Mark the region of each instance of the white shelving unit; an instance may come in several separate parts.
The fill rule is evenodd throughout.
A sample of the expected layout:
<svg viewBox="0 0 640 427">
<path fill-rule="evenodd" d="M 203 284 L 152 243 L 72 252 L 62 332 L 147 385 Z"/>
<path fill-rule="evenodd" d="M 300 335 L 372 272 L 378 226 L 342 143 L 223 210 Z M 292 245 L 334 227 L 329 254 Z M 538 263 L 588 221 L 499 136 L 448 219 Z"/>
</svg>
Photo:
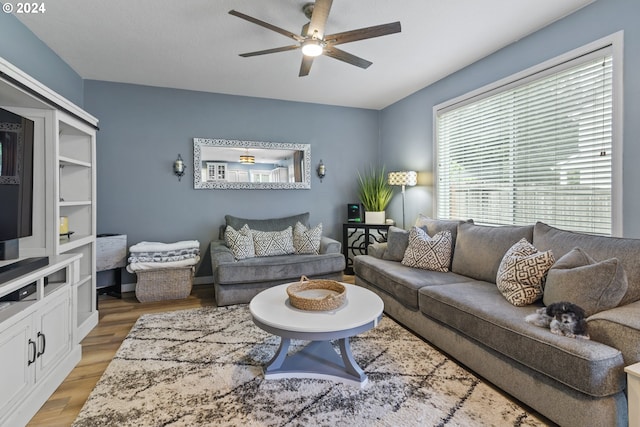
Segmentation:
<svg viewBox="0 0 640 427">
<path fill-rule="evenodd" d="M 96 189 L 95 148 L 96 133 L 94 128 L 79 120 L 61 112 L 56 112 L 55 130 L 57 137 L 57 148 L 54 167 L 58 174 L 55 184 L 54 210 L 57 214 L 55 228 L 59 230 L 59 218 L 63 216 L 68 218 L 69 229 L 73 234 L 55 239 L 55 254 L 76 253 L 82 254 L 80 265 L 80 279 L 74 290 L 74 296 L 78 305 L 76 324 L 79 337 L 84 337 L 97 323 L 97 311 L 95 298 L 96 290 L 96 220 L 95 199 Z"/>
<path fill-rule="evenodd" d="M 0 297 L 36 283 L 37 291 L 31 296 L 0 309 L 0 425 L 25 425 L 81 359 L 81 341 L 98 323 L 96 300 L 96 145 L 97 119 L 21 71 L 0 57 L 0 107 L 34 120 L 33 224 L 31 237 L 20 239 L 20 258 L 48 256 L 50 265 L 0 284 Z M 70 236 L 60 236 L 59 221 L 61 216 L 68 217 Z"/>
</svg>

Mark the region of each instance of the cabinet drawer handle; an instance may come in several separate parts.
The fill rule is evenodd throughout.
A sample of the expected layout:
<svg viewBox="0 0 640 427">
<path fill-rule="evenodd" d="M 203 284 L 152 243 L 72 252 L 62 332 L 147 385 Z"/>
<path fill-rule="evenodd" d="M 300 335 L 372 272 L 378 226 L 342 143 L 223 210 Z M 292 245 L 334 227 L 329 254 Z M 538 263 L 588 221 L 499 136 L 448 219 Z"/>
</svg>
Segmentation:
<svg viewBox="0 0 640 427">
<path fill-rule="evenodd" d="M 46 346 L 46 338 L 44 334 L 40 332 L 38 332 L 37 336 L 39 341 L 40 347 L 40 351 L 38 351 L 37 356 L 38 357 L 39 357 L 43 354 L 44 354 Z"/>
<path fill-rule="evenodd" d="M 29 339 L 28 343 L 30 356 L 29 354 L 28 366 L 29 366 L 35 362 L 37 350 L 36 349 L 36 344 L 34 340 Z M 32 352 L 30 351 L 33 350 Z"/>
</svg>

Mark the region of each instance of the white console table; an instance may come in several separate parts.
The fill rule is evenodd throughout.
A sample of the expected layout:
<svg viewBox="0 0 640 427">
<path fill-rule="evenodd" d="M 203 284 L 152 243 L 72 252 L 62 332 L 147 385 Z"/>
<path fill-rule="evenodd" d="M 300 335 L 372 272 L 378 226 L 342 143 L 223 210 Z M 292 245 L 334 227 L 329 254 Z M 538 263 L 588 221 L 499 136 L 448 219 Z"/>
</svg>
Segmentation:
<svg viewBox="0 0 640 427">
<path fill-rule="evenodd" d="M 81 254 L 68 254 L 56 256 L 50 256 L 48 265 L 0 285 L 0 297 L 35 284 L 35 292 L 19 301 L 11 301 L 9 305 L 0 309 L 0 426 L 25 426 L 81 359 L 81 347 L 78 339 L 74 335 L 78 333 L 75 324 L 78 308 L 77 300 L 78 286 L 80 282 L 80 264 Z"/>
</svg>

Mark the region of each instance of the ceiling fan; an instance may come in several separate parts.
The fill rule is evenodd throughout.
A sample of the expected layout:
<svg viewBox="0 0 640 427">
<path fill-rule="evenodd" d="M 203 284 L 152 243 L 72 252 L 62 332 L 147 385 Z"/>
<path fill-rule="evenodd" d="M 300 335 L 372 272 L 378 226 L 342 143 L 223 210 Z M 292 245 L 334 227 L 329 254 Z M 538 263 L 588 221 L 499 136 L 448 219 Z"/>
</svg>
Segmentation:
<svg viewBox="0 0 640 427">
<path fill-rule="evenodd" d="M 329 35 L 325 35 L 325 26 L 333 0 L 316 0 L 316 3 L 308 3 L 303 6 L 303 12 L 310 21 L 302 27 L 301 36 L 281 28 L 234 10 L 229 11 L 230 14 L 261 26 L 295 40 L 297 44 L 264 50 L 240 54 L 243 57 L 248 57 L 300 49 L 304 55 L 300 69 L 299 76 L 308 76 L 315 56 L 324 55 L 366 69 L 373 63 L 335 47 L 337 45 L 401 32 L 401 25 L 399 21 L 391 23 L 368 27 Z"/>
</svg>

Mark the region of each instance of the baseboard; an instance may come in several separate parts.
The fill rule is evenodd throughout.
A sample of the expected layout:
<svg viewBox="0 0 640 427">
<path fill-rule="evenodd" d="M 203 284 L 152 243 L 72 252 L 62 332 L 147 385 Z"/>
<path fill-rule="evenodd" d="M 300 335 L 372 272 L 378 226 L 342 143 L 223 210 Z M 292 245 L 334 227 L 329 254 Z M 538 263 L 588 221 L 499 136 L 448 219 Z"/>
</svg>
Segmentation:
<svg viewBox="0 0 640 427">
<path fill-rule="evenodd" d="M 213 282 L 213 276 L 200 276 L 194 278 L 194 285 L 211 285 Z M 121 292 L 135 292 L 135 288 L 136 284 L 135 282 L 133 283 L 123 283 L 121 286 Z"/>
</svg>

